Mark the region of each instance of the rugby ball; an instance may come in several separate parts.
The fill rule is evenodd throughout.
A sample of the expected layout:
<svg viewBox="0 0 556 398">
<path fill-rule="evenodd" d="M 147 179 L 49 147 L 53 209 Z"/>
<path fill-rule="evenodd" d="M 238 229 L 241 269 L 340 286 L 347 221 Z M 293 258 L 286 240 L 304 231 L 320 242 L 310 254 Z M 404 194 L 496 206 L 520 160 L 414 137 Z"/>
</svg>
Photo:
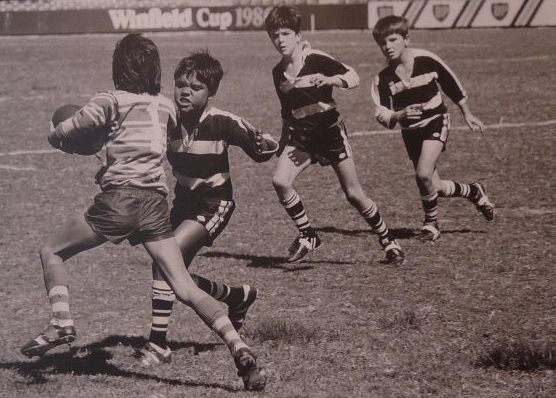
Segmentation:
<svg viewBox="0 0 556 398">
<path fill-rule="evenodd" d="M 92 131 L 88 130 L 82 131 L 76 131 L 72 132 L 71 136 L 60 138 L 58 142 L 50 144 L 65 152 L 81 155 L 92 155 L 98 152 L 104 145 L 108 132 L 108 128 L 102 128 L 97 131 Z M 62 122 L 74 116 L 81 108 L 80 106 L 73 104 L 66 104 L 57 108 L 54 112 L 51 119 L 52 123 L 55 128 Z"/>
</svg>

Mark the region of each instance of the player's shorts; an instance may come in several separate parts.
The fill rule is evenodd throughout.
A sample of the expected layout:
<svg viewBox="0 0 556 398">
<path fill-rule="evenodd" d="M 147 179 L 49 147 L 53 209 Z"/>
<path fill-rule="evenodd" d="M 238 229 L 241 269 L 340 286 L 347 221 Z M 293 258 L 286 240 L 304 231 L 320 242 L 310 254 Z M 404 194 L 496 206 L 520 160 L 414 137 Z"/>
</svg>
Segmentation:
<svg viewBox="0 0 556 398">
<path fill-rule="evenodd" d="M 447 143 L 450 125 L 450 118 L 448 112 L 438 117 L 430 122 L 430 123 L 423 127 L 415 129 L 402 129 L 402 135 L 405 146 L 410 159 L 415 162 L 419 159 L 421 153 L 423 141 L 428 140 L 435 140 L 440 141 L 443 145 L 443 151 L 445 150 Z"/>
<path fill-rule="evenodd" d="M 170 238 L 174 236 L 170 225 L 168 203 L 166 197 L 157 191 L 128 187 L 124 188 L 116 188 L 104 191 L 96 195 L 93 203 L 85 213 L 85 220 L 96 233 L 117 244 L 127 239 L 131 245 Z"/>
<path fill-rule="evenodd" d="M 211 247 L 214 241 L 226 227 L 232 215 L 235 208 L 235 202 L 232 200 L 224 200 L 213 198 L 209 198 L 198 195 L 193 195 L 181 192 L 178 185 L 174 193 L 176 193 L 170 213 L 170 219 L 171 225 L 174 230 L 185 220 L 192 220 L 202 225 L 207 230 L 208 238 L 204 245 Z"/>
<path fill-rule="evenodd" d="M 339 121 L 331 126 L 323 129 L 297 129 L 294 127 L 289 127 L 289 139 L 288 144 L 298 149 L 311 155 L 311 159 L 312 163 L 318 163 L 322 166 L 327 166 L 332 164 L 336 164 L 352 156 L 352 150 L 347 138 L 346 128 L 343 122 Z"/>
</svg>

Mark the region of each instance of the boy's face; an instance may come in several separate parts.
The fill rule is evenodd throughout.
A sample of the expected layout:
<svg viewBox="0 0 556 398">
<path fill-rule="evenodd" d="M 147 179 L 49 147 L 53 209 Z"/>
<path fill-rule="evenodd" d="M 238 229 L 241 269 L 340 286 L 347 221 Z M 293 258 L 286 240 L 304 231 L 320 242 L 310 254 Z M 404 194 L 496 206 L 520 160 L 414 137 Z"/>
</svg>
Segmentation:
<svg viewBox="0 0 556 398">
<path fill-rule="evenodd" d="M 398 33 L 394 33 L 385 37 L 384 40 L 379 43 L 379 45 L 384 55 L 389 62 L 393 62 L 398 61 L 405 50 L 408 46 L 409 42 L 409 36 L 404 37 Z"/>
<path fill-rule="evenodd" d="M 291 56 L 296 48 L 300 42 L 300 34 L 289 28 L 279 28 L 269 33 L 270 39 L 279 53 L 283 56 Z"/>
<path fill-rule="evenodd" d="M 190 112 L 204 110 L 210 97 L 208 86 L 197 79 L 195 71 L 189 74 L 181 76 L 175 80 L 174 93 L 174 100 L 180 112 Z"/>
</svg>

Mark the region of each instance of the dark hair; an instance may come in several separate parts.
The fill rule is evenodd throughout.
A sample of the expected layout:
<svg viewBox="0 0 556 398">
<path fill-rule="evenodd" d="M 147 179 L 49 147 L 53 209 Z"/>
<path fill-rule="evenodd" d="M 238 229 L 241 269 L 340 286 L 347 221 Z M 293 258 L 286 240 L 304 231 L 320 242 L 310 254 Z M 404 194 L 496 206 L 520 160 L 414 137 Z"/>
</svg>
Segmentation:
<svg viewBox="0 0 556 398">
<path fill-rule="evenodd" d="M 272 9 L 265 19 L 265 26 L 266 30 L 269 34 L 274 31 L 281 28 L 291 29 L 297 34 L 300 32 L 301 28 L 302 19 L 300 14 L 296 8 L 292 6 L 280 6 Z"/>
<path fill-rule="evenodd" d="M 146 38 L 139 34 L 128 34 L 117 43 L 113 55 L 112 71 L 115 88 L 137 94 L 147 93 L 153 95 L 159 94 L 161 90 L 161 72 L 159 51 L 156 45 L 151 40 Z"/>
<path fill-rule="evenodd" d="M 193 73 L 195 73 L 198 80 L 206 85 L 211 96 L 215 95 L 218 89 L 219 85 L 224 73 L 220 62 L 216 59 L 206 50 L 199 50 L 192 52 L 186 57 L 180 60 L 174 72 L 174 79 L 177 80 L 183 76 L 183 75 L 188 76 Z"/>
<path fill-rule="evenodd" d="M 407 19 L 402 17 L 393 15 L 389 15 L 378 20 L 373 29 L 372 34 L 375 40 L 379 44 L 384 41 L 386 37 L 392 34 L 400 34 L 402 37 L 407 38 L 409 30 L 409 25 Z"/>
</svg>

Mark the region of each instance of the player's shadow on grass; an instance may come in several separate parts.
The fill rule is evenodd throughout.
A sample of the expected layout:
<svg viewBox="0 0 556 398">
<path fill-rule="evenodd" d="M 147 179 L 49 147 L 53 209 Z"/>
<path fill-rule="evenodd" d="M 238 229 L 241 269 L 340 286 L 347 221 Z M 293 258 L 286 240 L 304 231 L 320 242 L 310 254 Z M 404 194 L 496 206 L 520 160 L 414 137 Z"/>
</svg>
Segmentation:
<svg viewBox="0 0 556 398">
<path fill-rule="evenodd" d="M 216 388 L 232 392 L 238 389 L 231 386 L 218 383 L 209 383 L 193 380 L 186 380 L 162 377 L 146 373 L 139 367 L 127 367 L 118 366 L 111 362 L 113 355 L 106 348 L 120 345 L 127 346 L 137 349 L 143 346 L 146 342 L 145 338 L 134 336 L 122 336 L 114 335 L 94 343 L 79 347 L 73 347 L 67 352 L 46 354 L 34 360 L 7 362 L 0 363 L 0 369 L 16 370 L 19 374 L 27 379 L 26 385 L 45 384 L 52 380 L 52 375 L 61 374 L 95 376 L 99 375 L 130 378 L 140 381 L 151 381 L 172 385 L 193 387 Z M 186 342 L 168 342 L 173 351 L 186 348 L 192 349 L 194 354 L 214 349 L 223 343 L 205 344 Z M 206 378 L 211 378 L 209 373 Z"/>
<path fill-rule="evenodd" d="M 270 268 L 281 269 L 287 271 L 296 271 L 312 269 L 314 268 L 314 264 L 320 264 L 325 263 L 341 265 L 352 264 L 354 263 L 350 261 L 343 261 L 322 259 L 318 260 L 305 260 L 301 263 L 293 264 L 289 264 L 286 257 L 272 256 L 260 256 L 249 254 L 243 254 L 215 251 L 211 251 L 200 254 L 201 256 L 211 258 L 232 258 L 234 259 L 248 261 L 247 267 L 262 268 Z"/>
<path fill-rule="evenodd" d="M 325 227 L 316 228 L 316 231 L 328 233 L 336 233 L 350 236 L 354 236 L 368 234 L 373 234 L 372 230 L 368 229 L 344 229 L 331 226 L 323 226 Z M 393 238 L 398 240 L 413 239 L 419 235 L 420 229 L 406 228 L 391 228 L 390 231 Z M 459 229 L 447 230 L 441 229 L 441 234 L 455 234 L 478 233 L 483 234 L 487 232 L 483 230 L 473 230 L 465 228 L 466 229 Z"/>
</svg>

